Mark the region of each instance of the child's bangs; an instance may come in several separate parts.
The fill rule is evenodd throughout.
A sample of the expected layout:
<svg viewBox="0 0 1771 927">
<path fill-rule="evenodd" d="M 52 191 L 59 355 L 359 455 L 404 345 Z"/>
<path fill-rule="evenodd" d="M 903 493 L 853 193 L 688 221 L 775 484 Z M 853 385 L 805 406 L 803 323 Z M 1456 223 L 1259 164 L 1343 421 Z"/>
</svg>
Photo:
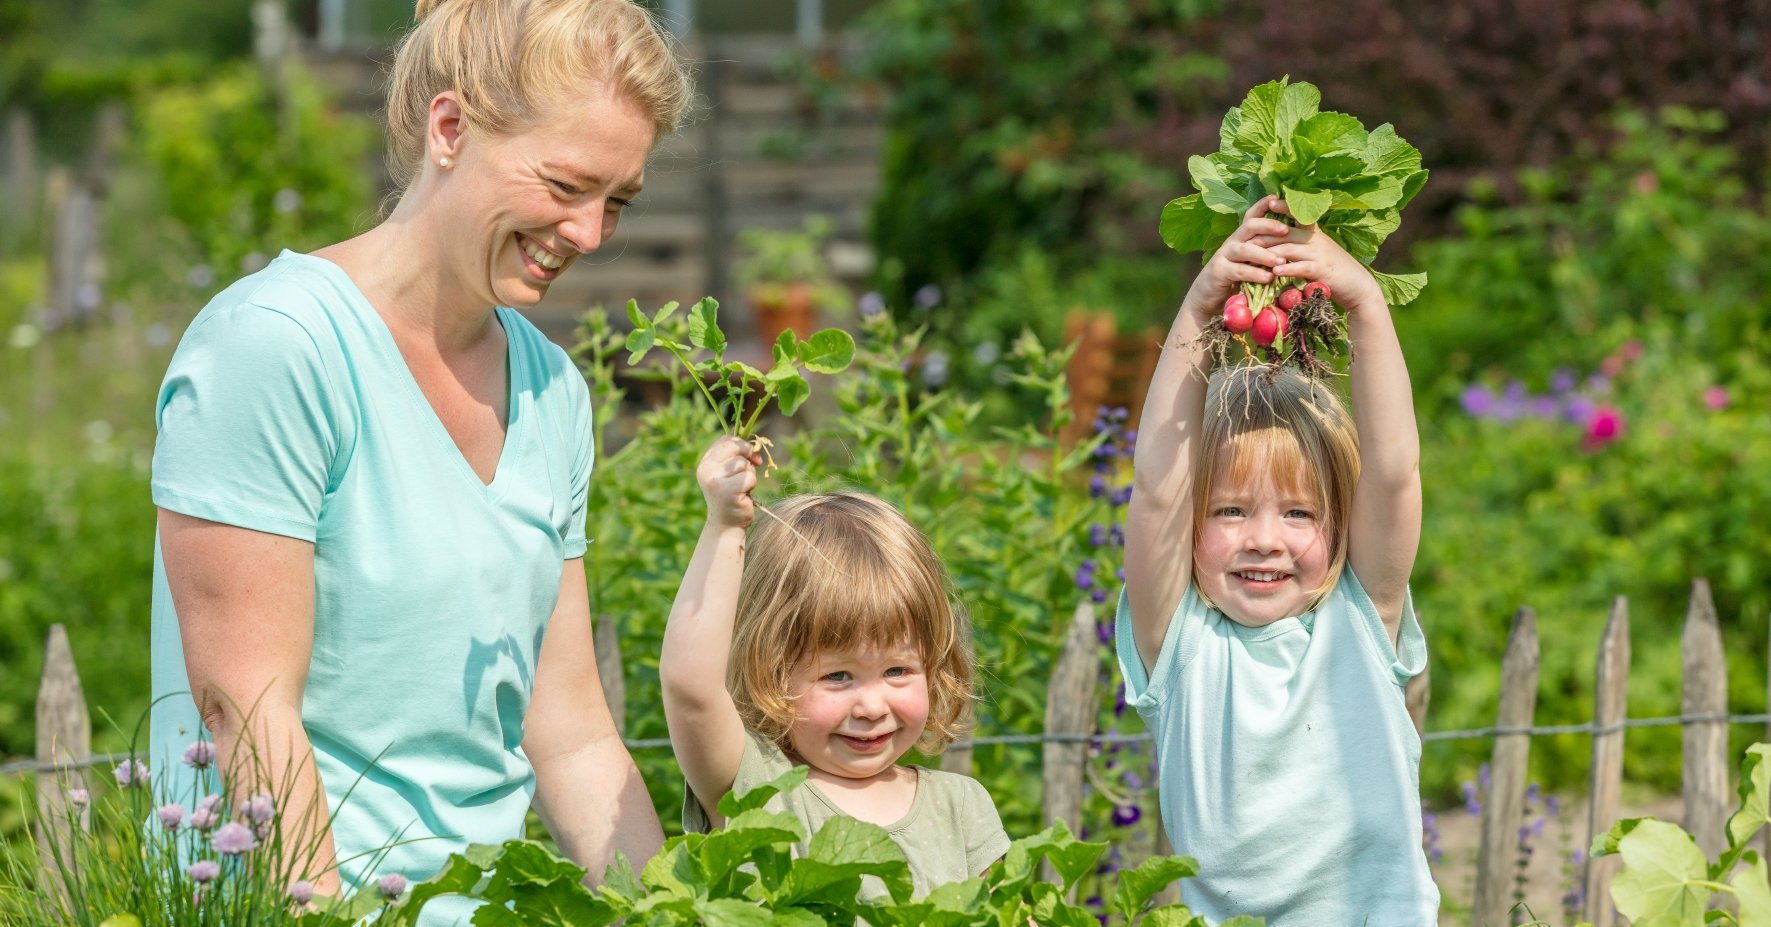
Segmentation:
<svg viewBox="0 0 1771 927">
<path fill-rule="evenodd" d="M 1230 487 L 1258 487 L 1269 479 L 1276 492 L 1295 498 L 1313 500 L 1320 506 L 1325 501 L 1323 488 L 1295 433 L 1277 424 L 1238 432 L 1231 435 L 1219 457 L 1212 479 L 1213 489 L 1218 492 Z"/>
<path fill-rule="evenodd" d="M 897 575 L 874 557 L 836 557 L 836 562 L 845 574 L 830 581 L 807 584 L 800 607 L 805 618 L 805 638 L 801 643 L 800 653 L 816 651 L 843 653 L 865 648 L 881 649 L 919 644 L 917 615 L 926 610 L 926 603 L 914 601 L 913 592 L 918 585 L 913 577 Z"/>
</svg>

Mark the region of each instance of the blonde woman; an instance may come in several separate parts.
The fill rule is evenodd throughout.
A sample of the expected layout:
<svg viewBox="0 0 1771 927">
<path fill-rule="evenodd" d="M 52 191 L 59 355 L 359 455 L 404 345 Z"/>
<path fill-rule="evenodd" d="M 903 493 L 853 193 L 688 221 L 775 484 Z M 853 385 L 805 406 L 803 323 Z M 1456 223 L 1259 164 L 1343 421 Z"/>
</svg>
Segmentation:
<svg viewBox="0 0 1771 927">
<path fill-rule="evenodd" d="M 772 507 L 775 516 L 754 524 L 757 455 L 744 441 L 719 439 L 704 455 L 696 472 L 709 512 L 669 618 L 659 669 L 671 741 L 689 788 L 684 801 L 684 830 L 701 831 L 725 824 L 716 807 L 727 792 L 748 790 L 800 765 L 810 768 L 803 787 L 771 799 L 769 809 L 793 813 L 810 833 L 835 816 L 847 816 L 881 825 L 906 854 L 917 896 L 943 884 L 979 875 L 1007 850 L 1009 841 L 989 793 L 970 777 L 898 763 L 911 748 L 936 754 L 960 735 L 974 675 L 968 622 L 951 597 L 947 574 L 923 535 L 889 504 L 860 493 L 798 495 Z M 882 895 L 884 887 L 870 877 L 863 884 L 864 896 Z"/>
<path fill-rule="evenodd" d="M 664 33 L 630 0 L 421 0 L 393 64 L 387 118 L 392 167 L 402 188 L 388 218 L 361 236 L 306 254 L 287 253 L 215 297 L 186 331 L 159 393 L 152 493 L 159 513 L 153 608 L 154 692 L 153 747 L 163 779 L 191 741 L 212 737 L 229 790 L 275 786 L 285 846 L 299 846 L 293 870 L 327 892 L 363 886 L 383 874 L 430 877 L 452 850 L 521 836 L 532 803 L 564 852 L 598 876 L 617 851 L 642 866 L 663 841 L 656 814 L 600 694 L 581 556 L 593 449 L 587 387 L 570 360 L 515 311 L 536 304 L 570 263 L 602 246 L 643 184 L 648 153 L 680 120 L 692 88 Z M 439 906 L 428 925 L 466 916 Z"/>
</svg>

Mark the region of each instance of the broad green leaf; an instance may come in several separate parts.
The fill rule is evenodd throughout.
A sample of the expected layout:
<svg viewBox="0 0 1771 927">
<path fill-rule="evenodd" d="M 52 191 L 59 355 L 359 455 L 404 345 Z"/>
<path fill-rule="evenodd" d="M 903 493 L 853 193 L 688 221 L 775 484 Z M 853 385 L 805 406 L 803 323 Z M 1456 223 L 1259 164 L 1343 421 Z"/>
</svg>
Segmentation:
<svg viewBox="0 0 1771 927">
<path fill-rule="evenodd" d="M 507 901 L 509 891 L 518 886 L 548 884 L 562 878 L 577 884 L 585 876 L 586 870 L 531 841 L 513 840 L 504 844 L 504 851 L 498 859 L 486 889 L 486 897 Z"/>
<path fill-rule="evenodd" d="M 726 369 L 729 373 L 738 375 L 746 380 L 763 380 L 765 375 L 757 368 L 741 361 L 735 361 L 727 364 Z"/>
<path fill-rule="evenodd" d="M 637 300 L 630 298 L 626 305 L 626 311 L 630 321 L 636 329 L 651 327 L 651 321 L 638 308 Z"/>
<path fill-rule="evenodd" d="M 895 900 L 907 900 L 912 892 L 908 866 L 902 850 L 890 837 L 884 828 L 852 818 L 838 817 L 826 822 L 811 839 L 807 853 L 808 859 L 838 865 L 862 865 L 880 868 L 868 870 L 883 881 Z"/>
<path fill-rule="evenodd" d="M 1064 822 L 1058 820 L 1045 832 L 1051 835 L 1045 854 L 1067 888 L 1091 869 L 1107 846 L 1104 842 L 1086 842 L 1077 840 L 1070 832 Z"/>
<path fill-rule="evenodd" d="M 1317 87 L 1307 82 L 1300 82 L 1286 85 L 1281 92 L 1275 119 L 1274 129 L 1277 141 L 1288 141 L 1302 122 L 1318 113 L 1320 101 L 1320 93 Z"/>
<path fill-rule="evenodd" d="M 930 891 L 923 900 L 937 912 L 970 913 L 978 911 L 990 902 L 990 891 L 983 881 L 975 877 L 961 881 L 941 885 Z"/>
<path fill-rule="evenodd" d="M 1232 188 L 1216 163 L 1205 157 L 1195 155 L 1189 158 L 1188 163 L 1190 175 L 1206 206 L 1216 212 L 1239 215 L 1246 209 L 1243 197 Z"/>
<path fill-rule="evenodd" d="M 774 912 L 771 924 L 775 927 L 829 927 L 828 921 L 808 910 L 791 908 L 786 910 Z"/>
<path fill-rule="evenodd" d="M 752 903 L 736 899 L 717 899 L 695 903 L 695 911 L 700 917 L 701 923 L 713 927 L 769 927 L 774 920 L 769 912 Z"/>
<path fill-rule="evenodd" d="M 1634 927 L 1700 927 L 1712 892 L 1705 884 L 1708 876 L 1706 860 L 1689 834 L 1671 823 L 1644 819 L 1617 843 L 1624 865 L 1613 881 L 1612 894 L 1618 912 L 1629 918 Z"/>
<path fill-rule="evenodd" d="M 1311 166 L 1309 173 L 1311 178 L 1323 189 L 1332 189 L 1362 174 L 1365 167 L 1363 160 L 1356 155 L 1346 154 L 1338 154 L 1318 158 Z"/>
<path fill-rule="evenodd" d="M 1406 206 L 1424 187 L 1429 177 L 1429 172 L 1425 170 L 1418 170 L 1404 176 L 1402 183 L 1403 189 L 1401 198 L 1395 206 L 1399 209 Z"/>
<path fill-rule="evenodd" d="M 1241 107 L 1232 107 L 1226 114 L 1220 126 L 1220 152 L 1226 152 L 1236 151 L 1235 142 L 1236 134 L 1241 121 Z"/>
<path fill-rule="evenodd" d="M 806 766 L 795 766 L 787 772 L 742 794 L 730 793 L 720 799 L 717 807 L 721 815 L 729 819 L 749 810 L 763 807 L 775 795 L 797 788 L 805 781 L 808 771 Z"/>
<path fill-rule="evenodd" d="M 726 338 L 717 323 L 718 301 L 710 297 L 704 297 L 692 307 L 690 317 L 690 342 L 697 347 L 711 352 L 717 357 L 722 356 L 727 344 Z"/>
<path fill-rule="evenodd" d="M 1265 923 L 1264 919 L 1248 915 L 1238 915 L 1221 922 L 1217 927 L 1264 927 Z"/>
<path fill-rule="evenodd" d="M 796 358 L 783 358 L 777 355 L 774 365 L 764 377 L 765 381 L 771 383 L 777 383 L 781 381 L 798 375 L 799 366 Z"/>
<path fill-rule="evenodd" d="M 1744 845 L 1757 831 L 1771 821 L 1771 744 L 1760 743 L 1749 746 L 1742 764 L 1738 789 L 1740 800 L 1739 808 L 1728 820 L 1726 829 L 1731 843 L 1736 846 Z"/>
<path fill-rule="evenodd" d="M 98 927 L 142 927 L 142 922 L 133 914 L 124 913 L 112 915 L 100 923 Z"/>
<path fill-rule="evenodd" d="M 796 355 L 798 341 L 795 331 L 791 328 L 784 328 L 778 336 L 774 345 L 774 350 L 777 357 L 784 355 L 792 357 Z"/>
<path fill-rule="evenodd" d="M 1333 207 L 1337 209 L 1365 209 L 1374 210 L 1394 207 L 1402 197 L 1402 182 L 1395 177 L 1386 176 L 1382 177 L 1359 177 L 1336 188 L 1333 194 Z"/>
<path fill-rule="evenodd" d="M 1173 904 L 1154 909 L 1138 922 L 1143 927 L 1208 927 L 1203 916 L 1194 916 L 1184 904 Z"/>
<path fill-rule="evenodd" d="M 729 819 L 726 827 L 707 835 L 697 851 L 703 870 L 711 881 L 721 880 L 753 856 L 758 849 L 779 845 L 791 845 L 803 839 L 803 831 L 793 814 L 752 809 Z"/>
<path fill-rule="evenodd" d="M 475 909 L 470 921 L 473 927 L 528 927 L 527 922 L 520 916 L 501 906 L 488 904 Z"/>
<path fill-rule="evenodd" d="M 430 879 L 414 884 L 408 894 L 375 923 L 389 927 L 407 927 L 415 923 L 424 906 L 434 897 L 450 894 L 468 894 L 477 886 L 485 870 L 497 864 L 495 855 L 488 865 L 481 865 L 460 854 L 452 854 L 446 862 L 442 871 Z M 502 847 L 494 847 L 498 854 L 502 855 Z"/>
<path fill-rule="evenodd" d="M 1330 226 L 1325 225 L 1322 230 L 1336 241 L 1351 255 L 1362 263 L 1368 265 L 1374 260 L 1382 240 L 1379 236 L 1371 234 L 1368 230 L 1354 226 Z"/>
<path fill-rule="evenodd" d="M 1161 236 L 1168 246 L 1181 253 L 1215 250 L 1234 229 L 1237 221 L 1235 217 L 1216 212 L 1205 205 L 1199 193 L 1172 200 L 1163 209 L 1159 228 Z M 1230 220 L 1229 230 L 1220 229 L 1224 219 Z"/>
<path fill-rule="evenodd" d="M 1620 819 L 1605 833 L 1596 835 L 1589 849 L 1589 857 L 1597 857 L 1616 854 L 1619 850 L 1619 842 L 1644 821 L 1656 819 L 1649 817 Z"/>
<path fill-rule="evenodd" d="M 770 897 L 771 904 L 777 907 L 814 904 L 835 904 L 854 900 L 861 887 L 861 877 L 874 867 L 866 864 L 839 864 L 804 858 L 792 860 L 785 876 Z"/>
<path fill-rule="evenodd" d="M 606 868 L 603 880 L 603 886 L 631 899 L 638 898 L 644 890 L 639 881 L 638 877 L 625 853 L 618 852 L 613 862 Z"/>
<path fill-rule="evenodd" d="M 629 352 L 628 364 L 636 364 L 651 350 L 655 342 L 655 330 L 649 327 L 636 328 L 629 333 L 626 340 L 626 348 Z"/>
<path fill-rule="evenodd" d="M 796 373 L 792 376 L 775 380 L 777 400 L 782 414 L 792 416 L 809 397 L 811 388 L 805 378 Z"/>
<path fill-rule="evenodd" d="M 518 915 L 527 927 L 603 927 L 616 919 L 616 913 L 612 906 L 594 895 L 578 881 L 561 878 L 544 885 L 530 884 L 521 886 L 514 892 L 512 912 Z"/>
<path fill-rule="evenodd" d="M 1147 859 L 1134 868 L 1120 872 L 1119 882 L 1111 907 L 1129 920 L 1135 916 L 1155 893 L 1178 879 L 1198 875 L 1197 861 L 1189 857 L 1158 856 Z"/>
<path fill-rule="evenodd" d="M 1379 285 L 1385 300 L 1392 307 L 1405 305 L 1414 300 L 1427 284 L 1427 274 L 1423 273 L 1400 275 L 1391 275 L 1373 270 L 1372 273 Z"/>
<path fill-rule="evenodd" d="M 1333 200 L 1333 194 L 1328 192 L 1318 192 L 1295 190 L 1289 187 L 1283 187 L 1282 195 L 1296 222 L 1301 225 L 1315 225 L 1328 210 Z"/>
<path fill-rule="evenodd" d="M 1771 875 L 1764 860 L 1749 852 L 1750 864 L 1736 873 L 1729 884 L 1735 888 L 1739 917 L 1739 927 L 1771 927 Z"/>
<path fill-rule="evenodd" d="M 1356 117 L 1337 112 L 1320 112 L 1300 122 L 1294 132 L 1296 138 L 1307 139 L 1319 154 L 1326 155 L 1336 152 L 1362 152 L 1367 146 L 1367 134 Z M 1363 166 L 1363 158 L 1358 161 Z"/>
<path fill-rule="evenodd" d="M 1234 147 L 1260 156 L 1274 147 L 1278 141 L 1275 127 L 1280 100 L 1284 86 L 1284 81 L 1272 81 L 1253 88 L 1240 106 L 1240 120 L 1234 138 Z"/>
<path fill-rule="evenodd" d="M 836 374 L 847 368 L 854 359 L 856 347 L 853 337 L 846 331 L 832 328 L 819 331 L 813 334 L 805 341 L 798 344 L 797 349 L 800 362 L 814 372 L 824 374 Z"/>
<path fill-rule="evenodd" d="M 700 842 L 687 840 L 688 834 L 667 841 L 663 849 L 648 862 L 641 874 L 641 882 L 652 894 L 670 897 L 693 897 L 696 893 L 696 887 L 706 881 L 699 869 L 693 850 Z"/>
<path fill-rule="evenodd" d="M 1419 151 L 1399 137 L 1391 124 L 1386 123 L 1369 132 L 1364 157 L 1369 173 L 1383 175 L 1412 173 L 1422 168 Z"/>
<path fill-rule="evenodd" d="M 680 305 L 679 301 L 671 300 L 664 304 L 654 316 L 652 321 L 654 325 L 662 323 L 676 312 Z"/>
</svg>

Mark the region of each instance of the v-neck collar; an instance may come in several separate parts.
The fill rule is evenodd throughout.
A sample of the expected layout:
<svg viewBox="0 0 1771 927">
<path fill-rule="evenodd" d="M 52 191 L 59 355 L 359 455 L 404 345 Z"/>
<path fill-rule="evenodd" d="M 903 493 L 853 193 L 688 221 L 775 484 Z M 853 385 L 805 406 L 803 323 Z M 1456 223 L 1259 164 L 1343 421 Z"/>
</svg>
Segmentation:
<svg viewBox="0 0 1771 927">
<path fill-rule="evenodd" d="M 505 427 L 503 441 L 491 482 L 484 481 L 466 458 L 417 382 L 404 358 L 385 319 L 344 269 L 329 259 L 285 250 L 282 255 L 317 261 L 350 292 L 371 317 L 365 321 L 383 361 L 392 370 L 414 413 L 426 422 L 425 428 L 453 462 L 456 469 L 491 501 L 501 497 L 508 488 L 507 474 L 513 469 L 521 451 L 520 431 L 528 417 L 521 408 L 521 399 L 527 388 L 521 373 L 528 368 L 518 357 L 520 339 L 513 332 L 513 309 L 494 307 L 494 318 L 505 334 L 507 386 Z"/>
</svg>

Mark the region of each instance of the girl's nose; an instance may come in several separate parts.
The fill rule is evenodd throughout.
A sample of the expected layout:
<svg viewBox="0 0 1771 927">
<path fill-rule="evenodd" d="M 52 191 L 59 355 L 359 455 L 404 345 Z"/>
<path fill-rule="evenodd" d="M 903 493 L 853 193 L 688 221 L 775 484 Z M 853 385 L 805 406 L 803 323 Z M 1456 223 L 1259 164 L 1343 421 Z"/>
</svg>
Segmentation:
<svg viewBox="0 0 1771 927">
<path fill-rule="evenodd" d="M 873 685 L 864 685 L 860 689 L 851 705 L 851 715 L 856 718 L 873 719 L 884 716 L 887 712 L 886 701 L 878 687 Z"/>
<path fill-rule="evenodd" d="M 1243 540 L 1246 549 L 1264 554 L 1277 551 L 1282 547 L 1280 541 L 1280 520 L 1270 515 L 1258 515 L 1246 521 Z"/>
</svg>

